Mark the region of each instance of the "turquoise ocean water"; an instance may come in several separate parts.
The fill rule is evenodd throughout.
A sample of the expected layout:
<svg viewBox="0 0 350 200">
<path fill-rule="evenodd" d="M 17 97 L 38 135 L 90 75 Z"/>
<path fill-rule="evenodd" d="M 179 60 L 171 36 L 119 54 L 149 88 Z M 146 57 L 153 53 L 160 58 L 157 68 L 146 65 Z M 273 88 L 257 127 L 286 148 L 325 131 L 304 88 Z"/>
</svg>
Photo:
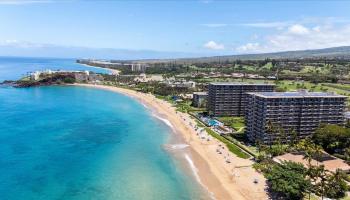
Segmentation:
<svg viewBox="0 0 350 200">
<path fill-rule="evenodd" d="M 103 90 L 71 86 L 52 86 L 48 87 L 22 88 L 0 87 L 0 199 L 19 200 L 44 199 L 85 200 L 152 199 L 208 199 L 194 177 L 189 167 L 185 167 L 183 163 L 170 151 L 165 148 L 172 135 L 171 129 L 163 122 L 152 116 L 151 112 L 141 104 L 127 96 Z M 10 76 L 17 77 L 18 73 Z M 11 68 L 12 73 L 17 71 Z"/>
</svg>

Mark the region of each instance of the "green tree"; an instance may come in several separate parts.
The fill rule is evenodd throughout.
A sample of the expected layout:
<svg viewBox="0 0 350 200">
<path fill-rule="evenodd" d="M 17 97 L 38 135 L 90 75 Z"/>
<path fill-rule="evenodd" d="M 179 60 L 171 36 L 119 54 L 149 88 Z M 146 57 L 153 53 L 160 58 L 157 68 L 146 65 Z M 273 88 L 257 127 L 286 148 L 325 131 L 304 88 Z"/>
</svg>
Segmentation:
<svg viewBox="0 0 350 200">
<path fill-rule="evenodd" d="M 312 138 L 315 143 L 322 146 L 326 151 L 332 154 L 333 153 L 338 150 L 343 151 L 345 148 L 350 146 L 350 129 L 340 126 L 337 125 L 323 124 L 315 131 L 315 133 Z"/>
<path fill-rule="evenodd" d="M 349 147 L 345 149 L 344 152 L 344 159 L 348 162 L 350 162 L 350 147 Z"/>
<path fill-rule="evenodd" d="M 276 192 L 287 199 L 296 200 L 303 199 L 305 193 L 311 185 L 308 180 L 304 178 L 306 174 L 306 170 L 302 164 L 291 162 L 283 162 L 282 164 L 273 166 L 270 171 L 267 172 L 266 176 L 271 186 L 272 191 Z"/>
<path fill-rule="evenodd" d="M 315 166 L 309 167 L 313 169 L 314 190 L 317 195 L 321 197 L 322 200 L 324 197 L 327 184 L 327 174 L 323 164 L 319 166 Z"/>
<path fill-rule="evenodd" d="M 269 120 L 266 125 L 265 128 L 267 135 L 268 133 L 269 139 L 269 143 L 270 149 L 272 149 L 273 137 L 274 133 L 275 135 L 276 130 L 274 125 L 271 120 Z"/>
<path fill-rule="evenodd" d="M 294 148 L 296 145 L 298 141 L 298 133 L 293 129 L 291 132 L 291 138 L 290 136 L 289 146 Z"/>
<path fill-rule="evenodd" d="M 314 143 L 313 143 L 311 139 L 307 138 L 300 141 L 296 146 L 298 150 L 303 152 L 304 154 L 304 160 L 305 158 L 308 162 L 308 166 L 310 167 L 311 166 L 311 162 L 315 157 L 317 161 L 318 161 L 322 155 L 322 148 Z"/>
<path fill-rule="evenodd" d="M 346 174 L 342 171 L 338 169 L 337 169 L 335 173 L 333 173 L 327 177 L 327 184 L 326 184 L 324 193 L 326 197 L 330 198 L 335 199 L 343 198 L 345 196 L 348 189 L 347 183 L 344 181 L 346 177 Z"/>
<path fill-rule="evenodd" d="M 64 83 L 66 83 L 70 84 L 75 83 L 75 79 L 71 77 L 65 77 L 63 80 Z"/>
</svg>

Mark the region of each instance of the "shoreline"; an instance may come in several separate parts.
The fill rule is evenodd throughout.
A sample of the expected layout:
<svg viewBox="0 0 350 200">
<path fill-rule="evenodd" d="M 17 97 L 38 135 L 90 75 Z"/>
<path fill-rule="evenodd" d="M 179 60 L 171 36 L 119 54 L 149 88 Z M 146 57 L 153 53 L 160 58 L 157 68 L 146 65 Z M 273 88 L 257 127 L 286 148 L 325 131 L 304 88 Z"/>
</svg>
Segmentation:
<svg viewBox="0 0 350 200">
<path fill-rule="evenodd" d="M 120 71 L 115 69 L 101 67 L 89 65 L 88 64 L 76 63 L 82 65 L 86 67 L 95 68 L 103 69 L 109 71 L 111 75 L 119 75 Z"/>
<path fill-rule="evenodd" d="M 195 168 L 196 172 L 194 175 L 199 183 L 216 199 L 221 199 L 225 200 L 230 199 L 239 200 L 262 199 L 269 199 L 266 190 L 265 192 L 266 184 L 265 178 L 259 173 L 252 168 L 253 161 L 239 158 L 235 155 L 228 151 L 225 145 L 213 138 L 209 138 L 209 141 L 205 139 L 204 140 L 199 137 L 194 127 L 196 123 L 187 113 L 183 113 L 177 112 L 173 106 L 169 103 L 159 99 L 150 94 L 142 93 L 127 89 L 110 86 L 85 84 L 71 84 L 74 86 L 80 86 L 107 90 L 129 96 L 133 98 L 161 117 L 167 120 L 170 124 L 162 120 L 165 123 L 175 132 L 174 137 L 181 137 L 181 143 L 188 145 L 189 153 L 184 154 L 190 168 Z M 222 150 L 223 154 L 218 154 L 216 150 L 225 146 Z M 225 159 L 230 159 L 231 163 L 226 163 Z M 254 179 L 258 179 L 258 183 L 253 183 Z"/>
</svg>

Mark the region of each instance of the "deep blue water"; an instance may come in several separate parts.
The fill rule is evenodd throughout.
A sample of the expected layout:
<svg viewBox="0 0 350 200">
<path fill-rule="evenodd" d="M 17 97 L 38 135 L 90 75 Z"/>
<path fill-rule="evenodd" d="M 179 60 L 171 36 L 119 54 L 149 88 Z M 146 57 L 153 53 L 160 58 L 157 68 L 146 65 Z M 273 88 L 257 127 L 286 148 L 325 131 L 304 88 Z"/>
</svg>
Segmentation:
<svg viewBox="0 0 350 200">
<path fill-rule="evenodd" d="M 189 199 L 206 199 L 207 197 L 191 173 L 179 159 L 175 159 L 173 154 L 164 148 L 173 133 L 163 122 L 153 117 L 149 110 L 136 101 L 127 96 L 103 90 L 71 86 L 52 86 L 48 87 L 20 88 L 0 87 L 0 200 L 8 200 L 60 200 L 112 200 L 133 200 L 164 199 L 168 200 Z"/>
<path fill-rule="evenodd" d="M 25 75 L 29 72 L 33 72 L 35 71 L 48 69 L 55 70 L 87 70 L 102 73 L 108 73 L 108 71 L 104 69 L 84 66 L 75 62 L 75 59 L 68 59 L 46 58 L 29 58 L 7 57 L 0 57 L 0 82 L 7 80 L 17 80 Z"/>
</svg>

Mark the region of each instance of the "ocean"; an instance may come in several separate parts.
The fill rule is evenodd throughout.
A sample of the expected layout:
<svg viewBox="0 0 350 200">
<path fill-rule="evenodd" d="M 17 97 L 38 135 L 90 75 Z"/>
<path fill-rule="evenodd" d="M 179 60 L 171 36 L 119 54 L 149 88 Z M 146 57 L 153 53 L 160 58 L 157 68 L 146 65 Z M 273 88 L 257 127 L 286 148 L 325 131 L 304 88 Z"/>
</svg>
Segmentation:
<svg viewBox="0 0 350 200">
<path fill-rule="evenodd" d="M 27 74 L 31 72 L 49 69 L 54 70 L 84 70 L 93 71 L 99 73 L 109 73 L 109 71 L 105 69 L 100 68 L 90 67 L 76 63 L 74 59 L 68 59 L 46 58 L 33 58 L 11 57 L 0 57 L 0 82 L 7 80 L 15 80 L 19 79 Z"/>
<path fill-rule="evenodd" d="M 189 157 L 181 152 L 185 145 L 170 151 L 167 147 L 174 136 L 171 128 L 163 121 L 156 118 L 153 113 L 144 106 L 130 97 L 108 91 L 75 86 L 51 86 L 27 88 L 15 88 L 1 86 L 0 93 L 0 198 L 6 200 L 52 200 L 90 200 L 133 200 L 164 199 L 168 200 L 191 199 L 205 199 L 209 197 L 197 181 L 189 165 L 184 162 Z M 58 69 L 86 69 L 87 67 L 75 64 L 74 60 L 52 59 L 38 59 L 16 58 L 0 58 L 0 79 L 4 80 L 13 79 L 28 71 L 51 68 L 50 62 Z M 87 69 L 102 70 L 97 68 Z"/>
</svg>

